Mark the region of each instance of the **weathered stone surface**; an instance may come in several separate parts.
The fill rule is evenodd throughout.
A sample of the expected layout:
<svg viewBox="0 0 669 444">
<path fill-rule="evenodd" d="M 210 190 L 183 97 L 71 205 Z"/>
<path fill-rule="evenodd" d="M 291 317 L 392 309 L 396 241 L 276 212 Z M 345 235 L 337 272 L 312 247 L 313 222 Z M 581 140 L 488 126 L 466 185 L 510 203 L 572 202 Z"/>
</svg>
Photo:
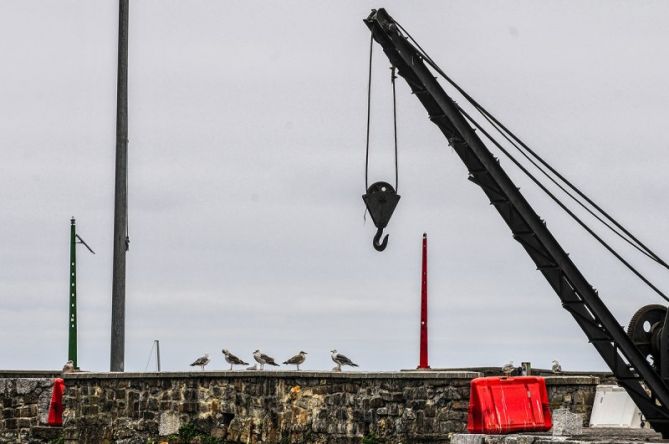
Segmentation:
<svg viewBox="0 0 669 444">
<path fill-rule="evenodd" d="M 578 435 L 582 434 L 583 424 L 583 415 L 578 413 L 573 413 L 564 407 L 553 411 L 552 414 L 552 419 L 553 425 L 552 432 L 553 436 Z"/>
<path fill-rule="evenodd" d="M 38 385 L 38 380 L 32 379 L 17 379 L 15 387 L 16 393 L 19 395 L 24 395 L 29 394 L 34 391 Z"/>
<path fill-rule="evenodd" d="M 556 410 L 560 408 L 565 408 L 570 411 L 575 413 L 579 413 L 583 415 L 583 423 L 587 424 L 589 421 L 595 394 L 595 387 L 598 382 L 598 378 L 583 376 L 552 376 L 554 377 L 545 377 L 551 410 Z"/>
<path fill-rule="evenodd" d="M 487 435 L 479 434 L 455 434 L 451 440 L 451 444 L 484 444 L 485 436 Z"/>
<path fill-rule="evenodd" d="M 391 372 L 375 373 L 273 372 L 218 372 L 125 374 L 91 373 L 66 376 L 64 424 L 62 435 L 67 443 L 112 443 L 127 444 L 168 441 L 172 444 L 183 442 L 174 437 L 184 428 L 225 443 L 360 443 L 365 436 L 374 437 L 387 444 L 416 442 L 447 443 L 450 435 L 464 431 L 466 427 L 470 380 L 478 374 L 470 372 Z M 0 378 L 0 442 L 48 443 L 31 434 L 31 429 L 46 421 L 52 382 L 49 378 L 27 381 Z M 570 411 L 588 415 L 597 378 L 565 378 L 547 379 L 551 405 L 567 407 Z"/>
<path fill-rule="evenodd" d="M 557 443 L 566 444 L 625 444 L 656 443 L 667 442 L 661 439 L 661 435 L 649 429 L 600 428 L 584 428 L 581 434 L 569 436 L 553 436 L 547 433 L 499 435 L 471 434 L 456 434 L 452 436 L 451 444 L 553 444 Z"/>
<path fill-rule="evenodd" d="M 53 382 L 52 378 L 35 378 L 9 377 L 0 379 L 0 442 L 4 443 L 27 442 L 47 442 L 46 438 L 33 437 L 31 432 L 34 428 L 39 435 L 38 427 L 46 424 L 48 417 L 48 412 Z"/>
<path fill-rule="evenodd" d="M 158 430 L 160 436 L 164 436 L 178 433 L 181 423 L 179 415 L 176 413 L 171 411 L 167 411 L 160 414 L 160 418 Z"/>
<path fill-rule="evenodd" d="M 102 442 L 106 439 L 125 440 L 137 438 L 143 442 L 162 436 L 175 435 L 184 426 L 225 442 L 272 443 L 349 443 L 358 443 L 366 436 L 376 436 L 389 444 L 426 439 L 430 442 L 448 442 L 448 433 L 464 430 L 470 379 L 477 374 L 459 372 L 387 373 L 273 372 L 208 372 L 188 374 L 132 375 L 84 374 L 67 377 L 65 426 L 67 442 Z M 419 424 L 418 415 L 429 400 L 431 404 L 439 403 L 442 418 L 423 431 L 424 424 Z M 104 399 L 109 405 L 103 408 L 99 401 Z M 111 416 L 102 417 L 105 411 L 111 412 Z"/>
</svg>

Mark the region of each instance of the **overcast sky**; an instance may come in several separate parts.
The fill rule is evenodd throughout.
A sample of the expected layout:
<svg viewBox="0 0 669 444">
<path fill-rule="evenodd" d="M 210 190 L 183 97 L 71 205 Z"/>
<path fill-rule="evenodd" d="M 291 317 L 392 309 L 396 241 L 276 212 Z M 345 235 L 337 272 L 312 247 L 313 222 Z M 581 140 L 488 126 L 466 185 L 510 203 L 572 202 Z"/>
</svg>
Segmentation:
<svg viewBox="0 0 669 444">
<path fill-rule="evenodd" d="M 129 72 L 129 219 L 131 246 L 127 259 L 126 371 L 145 370 L 153 339 L 160 339 L 163 370 L 186 370 L 194 358 L 208 351 L 213 357 L 211 369 L 225 368 L 221 347 L 249 360 L 256 347 L 282 361 L 301 349 L 310 353 L 304 369 L 330 369 L 329 349 L 336 348 L 370 371 L 414 368 L 418 360 L 421 234 L 429 234 L 430 360 L 431 367 L 501 365 L 511 359 L 546 368 L 557 358 L 565 370 L 605 368 L 601 359 L 480 190 L 466 180 L 466 169 L 403 81 L 398 82 L 400 203 L 388 227 L 389 247 L 381 254 L 372 249 L 373 223 L 363 220 L 365 124 L 369 33 L 362 21 L 373 7 L 385 6 L 452 77 L 555 166 L 666 258 L 669 254 L 667 230 L 669 175 L 669 133 L 665 132 L 669 102 L 669 2 L 654 1 L 431 1 L 415 2 L 219 1 L 131 0 Z M 59 369 L 67 358 L 69 223 L 76 216 L 79 233 L 98 254 L 78 248 L 79 366 L 89 370 L 109 370 L 118 1 L 4 1 L 0 3 L 0 293 L 0 368 Z M 502 164 L 623 325 L 641 305 L 662 301 L 639 283 L 502 158 Z M 370 181 L 393 179 L 391 93 L 387 60 L 377 45 L 375 49 Z M 666 292 L 669 288 L 666 271 L 615 243 Z"/>
</svg>

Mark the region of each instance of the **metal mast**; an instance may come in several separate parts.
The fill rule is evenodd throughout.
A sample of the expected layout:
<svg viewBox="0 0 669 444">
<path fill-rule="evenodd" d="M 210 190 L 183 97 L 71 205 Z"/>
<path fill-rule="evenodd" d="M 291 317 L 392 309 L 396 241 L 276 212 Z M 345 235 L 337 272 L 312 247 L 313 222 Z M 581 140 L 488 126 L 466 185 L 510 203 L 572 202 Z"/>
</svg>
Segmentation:
<svg viewBox="0 0 669 444">
<path fill-rule="evenodd" d="M 68 334 L 68 360 L 72 361 L 74 368 L 78 368 L 77 361 L 77 316 L 76 293 L 76 227 L 74 217 L 71 218 L 70 241 L 70 295 L 69 299 Z"/>
<path fill-rule="evenodd" d="M 155 340 L 156 351 L 157 371 L 160 372 L 161 370 L 160 351 L 160 347 L 159 340 Z"/>
<path fill-rule="evenodd" d="M 128 136 L 127 99 L 128 39 L 128 18 L 129 0 L 119 0 L 118 64 L 117 83 L 116 155 L 115 176 L 115 190 L 113 264 L 111 339 L 110 371 L 124 371 L 125 305 L 126 255 L 129 243 L 127 228 L 128 215 L 127 188 L 127 158 Z"/>
<path fill-rule="evenodd" d="M 418 369 L 429 369 L 428 358 L 428 304 L 427 277 L 427 234 L 423 232 L 422 245 L 422 262 L 421 285 L 421 307 L 420 330 L 420 359 Z"/>
<path fill-rule="evenodd" d="M 68 329 L 68 360 L 72 362 L 75 369 L 78 369 L 77 358 L 77 301 L 76 278 L 76 244 L 81 242 L 92 254 L 96 254 L 92 249 L 76 232 L 76 222 L 74 217 L 71 218 L 70 241 L 70 267 L 69 306 Z"/>
</svg>

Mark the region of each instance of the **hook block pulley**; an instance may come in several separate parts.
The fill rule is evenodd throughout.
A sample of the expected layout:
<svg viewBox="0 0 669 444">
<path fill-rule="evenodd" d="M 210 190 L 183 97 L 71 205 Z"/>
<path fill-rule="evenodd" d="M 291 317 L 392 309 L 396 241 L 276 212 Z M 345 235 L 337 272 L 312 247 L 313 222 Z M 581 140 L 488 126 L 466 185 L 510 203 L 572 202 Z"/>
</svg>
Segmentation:
<svg viewBox="0 0 669 444">
<path fill-rule="evenodd" d="M 366 193 L 362 196 L 363 200 L 375 226 L 377 227 L 377 232 L 374 237 L 373 246 L 378 251 L 382 251 L 386 248 L 388 240 L 387 234 L 381 243 L 382 231 L 387 225 L 396 207 L 401 196 L 397 194 L 394 188 L 386 182 L 380 181 L 369 186 Z"/>
</svg>

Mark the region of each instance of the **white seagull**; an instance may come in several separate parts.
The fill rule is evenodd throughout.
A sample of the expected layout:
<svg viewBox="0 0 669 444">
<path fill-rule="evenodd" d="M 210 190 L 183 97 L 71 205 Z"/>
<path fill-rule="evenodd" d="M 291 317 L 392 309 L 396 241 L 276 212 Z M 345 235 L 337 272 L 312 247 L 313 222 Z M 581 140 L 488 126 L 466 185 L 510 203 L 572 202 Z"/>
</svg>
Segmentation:
<svg viewBox="0 0 669 444">
<path fill-rule="evenodd" d="M 204 367 L 210 362 L 209 355 L 207 352 L 205 355 L 196 359 L 190 366 L 201 366 L 201 367 L 204 372 Z"/>
<path fill-rule="evenodd" d="M 331 358 L 337 365 L 333 370 L 337 371 L 341 371 L 342 365 L 346 365 L 354 367 L 358 367 L 358 365 L 351 361 L 349 358 L 342 354 L 338 353 L 336 349 L 331 351 Z"/>
<path fill-rule="evenodd" d="M 552 371 L 554 374 L 558 374 L 562 373 L 562 369 L 560 364 L 557 360 L 553 360 L 552 363 Z"/>
<path fill-rule="evenodd" d="M 509 363 L 505 364 L 502 368 L 501 370 L 502 372 L 505 376 L 509 376 L 514 372 L 515 368 L 513 364 L 513 361 L 509 361 Z"/>
<path fill-rule="evenodd" d="M 283 362 L 283 364 L 294 365 L 296 365 L 298 371 L 300 370 L 299 366 L 305 361 L 307 352 L 301 351 L 300 352 L 286 361 Z"/>
<path fill-rule="evenodd" d="M 74 364 L 72 360 L 68 360 L 65 364 L 62 371 L 63 374 L 67 374 L 75 372 Z"/>
<path fill-rule="evenodd" d="M 245 362 L 236 356 L 231 353 L 226 349 L 223 349 L 222 352 L 225 356 L 225 358 L 226 362 L 230 364 L 230 370 L 233 370 L 233 365 L 250 365 L 246 362 Z"/>
<path fill-rule="evenodd" d="M 264 369 L 264 365 L 266 364 L 274 366 L 279 366 L 279 365 L 275 363 L 274 358 L 260 352 L 260 350 L 256 350 L 253 354 L 254 359 L 260 364 L 260 369 L 262 370 Z"/>
</svg>

